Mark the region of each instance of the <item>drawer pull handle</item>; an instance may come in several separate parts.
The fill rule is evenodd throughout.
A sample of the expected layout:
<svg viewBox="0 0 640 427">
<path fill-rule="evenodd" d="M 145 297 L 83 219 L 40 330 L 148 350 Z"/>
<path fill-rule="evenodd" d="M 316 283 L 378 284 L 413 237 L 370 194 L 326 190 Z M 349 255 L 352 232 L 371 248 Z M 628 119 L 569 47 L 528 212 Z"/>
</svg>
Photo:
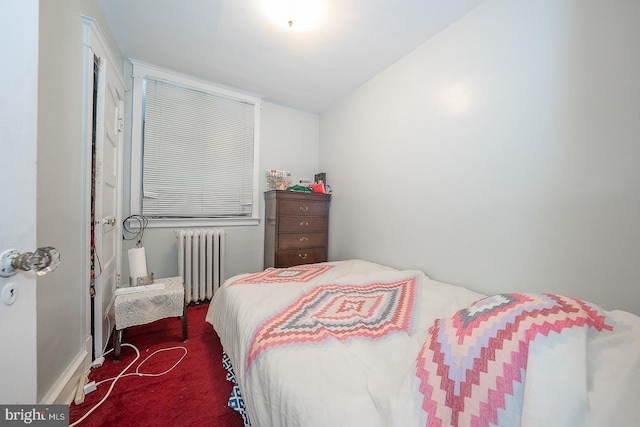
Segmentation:
<svg viewBox="0 0 640 427">
<path fill-rule="evenodd" d="M 300 226 L 305 226 L 305 227 L 309 225 L 309 223 L 305 221 L 301 222 L 300 221 Z"/>
<path fill-rule="evenodd" d="M 299 253 L 298 255 L 302 260 L 303 258 L 303 260 L 307 258 L 307 253 L 304 253 L 304 255 Z"/>
<path fill-rule="evenodd" d="M 298 240 L 301 242 L 309 241 L 307 240 L 309 239 L 305 236 L 302 237 Z"/>
<path fill-rule="evenodd" d="M 308 206 L 303 207 L 301 206 L 300 205 L 299 209 L 304 212 L 307 212 L 309 208 L 308 207 Z"/>
</svg>

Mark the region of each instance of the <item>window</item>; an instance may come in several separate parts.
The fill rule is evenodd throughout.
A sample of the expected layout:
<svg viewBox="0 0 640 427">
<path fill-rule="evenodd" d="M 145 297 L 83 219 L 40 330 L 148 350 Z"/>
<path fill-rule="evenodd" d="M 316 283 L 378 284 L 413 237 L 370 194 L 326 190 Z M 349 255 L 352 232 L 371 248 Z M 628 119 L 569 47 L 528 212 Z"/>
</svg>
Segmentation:
<svg viewBox="0 0 640 427">
<path fill-rule="evenodd" d="M 193 78 L 132 61 L 134 82 L 133 99 L 131 206 L 132 214 L 141 214 L 148 218 L 150 226 L 211 225 L 258 224 L 258 157 L 260 99 L 255 97 L 221 88 Z"/>
</svg>

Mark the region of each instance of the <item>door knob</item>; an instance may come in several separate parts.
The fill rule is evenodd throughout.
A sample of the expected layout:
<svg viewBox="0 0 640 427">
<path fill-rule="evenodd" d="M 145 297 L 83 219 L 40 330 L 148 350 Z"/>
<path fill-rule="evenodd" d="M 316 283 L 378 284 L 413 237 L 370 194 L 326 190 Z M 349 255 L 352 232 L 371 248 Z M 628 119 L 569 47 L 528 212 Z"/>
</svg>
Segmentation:
<svg viewBox="0 0 640 427">
<path fill-rule="evenodd" d="M 0 254 L 0 277 L 10 277 L 16 274 L 18 270 L 27 271 L 33 271 L 40 276 L 55 270 L 60 265 L 61 261 L 59 252 L 54 247 L 42 247 L 33 252 L 25 252 L 21 253 L 15 249 L 8 250 Z"/>
</svg>

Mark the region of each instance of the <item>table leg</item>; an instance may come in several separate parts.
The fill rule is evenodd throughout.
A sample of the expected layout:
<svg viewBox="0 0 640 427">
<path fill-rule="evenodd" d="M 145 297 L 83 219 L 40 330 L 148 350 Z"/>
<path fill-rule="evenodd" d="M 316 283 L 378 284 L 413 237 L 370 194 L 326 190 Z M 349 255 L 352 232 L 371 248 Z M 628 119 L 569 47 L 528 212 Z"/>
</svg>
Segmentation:
<svg viewBox="0 0 640 427">
<path fill-rule="evenodd" d="M 119 362 L 120 358 L 121 350 L 121 344 L 122 340 L 123 330 L 116 330 L 114 336 L 114 357 L 113 362 Z"/>
<path fill-rule="evenodd" d="M 182 338 L 183 342 L 186 342 L 188 338 L 188 327 L 187 320 L 186 301 L 183 306 L 183 315 L 181 316 L 182 330 Z"/>
</svg>

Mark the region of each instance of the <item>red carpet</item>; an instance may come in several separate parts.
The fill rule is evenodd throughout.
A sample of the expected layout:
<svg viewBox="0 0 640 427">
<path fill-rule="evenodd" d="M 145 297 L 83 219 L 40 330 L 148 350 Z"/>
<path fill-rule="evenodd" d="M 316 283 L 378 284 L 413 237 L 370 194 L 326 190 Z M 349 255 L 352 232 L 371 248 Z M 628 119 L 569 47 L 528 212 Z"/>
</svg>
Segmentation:
<svg viewBox="0 0 640 427">
<path fill-rule="evenodd" d="M 159 377 L 126 376 L 118 380 L 109 398 L 83 421 L 78 426 L 154 426 L 198 426 L 243 427 L 242 417 L 226 405 L 233 385 L 226 380 L 226 372 L 221 364 L 222 350 L 218 337 L 211 325 L 204 321 L 208 304 L 187 307 L 189 339 L 185 344 L 181 340 L 181 324 L 179 319 L 171 318 L 128 329 L 124 334 L 123 343 L 133 344 L 140 352 L 140 358 L 126 373 L 135 372 L 138 365 L 156 350 L 177 346 L 184 346 L 188 352 L 186 356 L 171 372 Z M 135 357 L 134 349 L 123 346 L 120 362 L 113 364 L 113 353 L 108 354 L 104 363 L 100 368 L 92 369 L 89 375 L 89 381 L 99 381 L 117 376 Z M 183 349 L 158 352 L 139 368 L 140 373 L 160 373 L 174 365 L 183 354 Z M 87 395 L 81 405 L 72 404 L 70 408 L 70 423 L 74 422 L 80 418 L 105 396 L 112 382 L 106 382 L 99 385 L 97 390 Z"/>
</svg>

